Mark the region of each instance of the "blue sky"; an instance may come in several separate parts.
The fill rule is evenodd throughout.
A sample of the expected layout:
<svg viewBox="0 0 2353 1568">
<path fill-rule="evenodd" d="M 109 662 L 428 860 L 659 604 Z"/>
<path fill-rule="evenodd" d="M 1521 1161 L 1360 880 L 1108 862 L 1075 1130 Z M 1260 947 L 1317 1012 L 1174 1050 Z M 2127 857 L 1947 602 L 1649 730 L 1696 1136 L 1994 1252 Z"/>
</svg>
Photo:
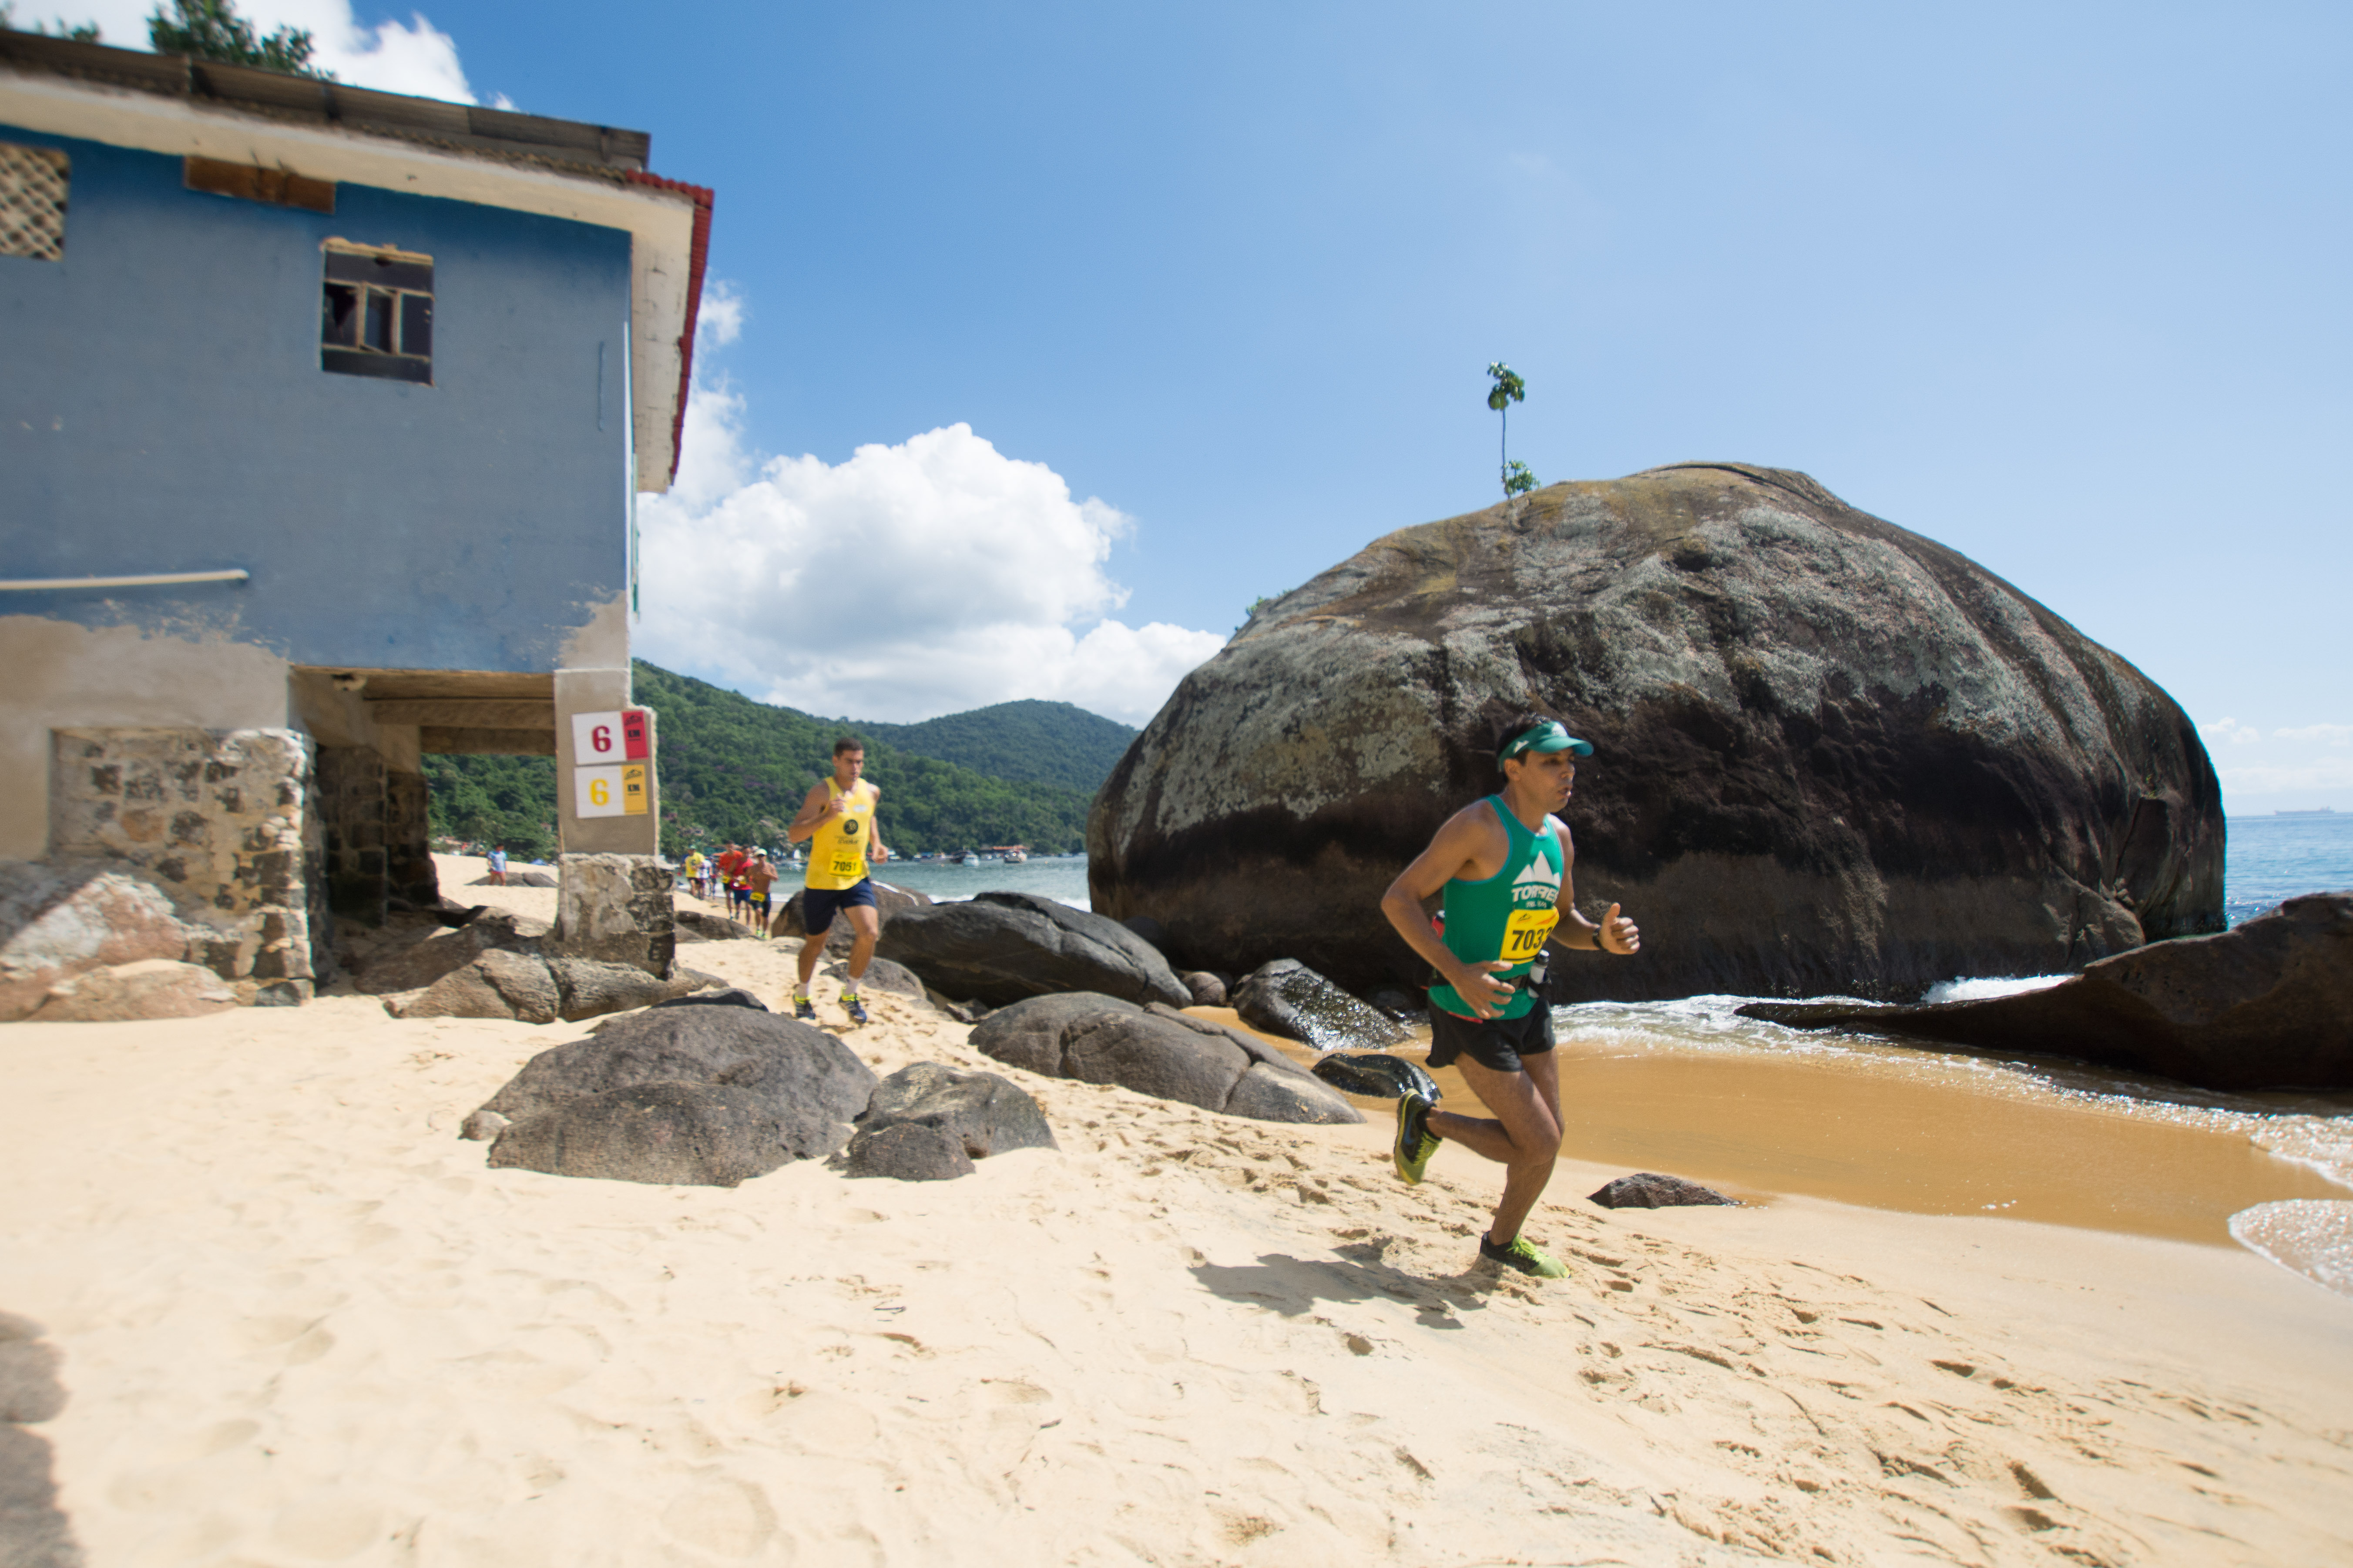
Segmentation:
<svg viewBox="0 0 2353 1568">
<path fill-rule="evenodd" d="M 658 171 L 718 189 L 711 275 L 723 283 L 683 496 L 648 511 L 649 537 L 711 543 L 698 582 L 671 574 L 639 639 L 649 656 L 795 705 L 892 720 L 1017 695 L 1062 696 L 1138 723 L 1253 597 L 1293 586 L 1388 530 L 1487 504 L 1496 461 L 1482 367 L 1503 358 L 1528 378 L 1511 446 L 1544 479 L 1609 477 L 1682 458 L 1736 458 L 1806 470 L 1852 502 L 1968 553 L 2144 668 L 2205 726 L 2234 810 L 2353 802 L 2349 505 L 2332 474 L 2353 410 L 2351 11 L 2340 5 L 1859 5 L 798 4 L 681 6 L 440 5 L 421 16 L 326 0 L 247 5 L 332 32 L 353 78 L 651 131 Z M 846 556 L 785 584 L 762 538 L 873 529 L 897 553 L 865 574 Z"/>
</svg>

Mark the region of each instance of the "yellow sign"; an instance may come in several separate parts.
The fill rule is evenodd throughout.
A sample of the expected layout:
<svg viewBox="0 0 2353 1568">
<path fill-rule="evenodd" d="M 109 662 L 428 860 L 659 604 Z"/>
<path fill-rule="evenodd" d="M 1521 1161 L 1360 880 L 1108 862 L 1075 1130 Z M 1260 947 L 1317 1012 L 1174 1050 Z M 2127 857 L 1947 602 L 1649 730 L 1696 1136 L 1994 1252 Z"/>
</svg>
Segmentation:
<svg viewBox="0 0 2353 1568">
<path fill-rule="evenodd" d="M 624 815 L 644 815 L 649 811 L 648 764 L 641 763 L 623 764 L 619 769 L 621 795 Z"/>
</svg>

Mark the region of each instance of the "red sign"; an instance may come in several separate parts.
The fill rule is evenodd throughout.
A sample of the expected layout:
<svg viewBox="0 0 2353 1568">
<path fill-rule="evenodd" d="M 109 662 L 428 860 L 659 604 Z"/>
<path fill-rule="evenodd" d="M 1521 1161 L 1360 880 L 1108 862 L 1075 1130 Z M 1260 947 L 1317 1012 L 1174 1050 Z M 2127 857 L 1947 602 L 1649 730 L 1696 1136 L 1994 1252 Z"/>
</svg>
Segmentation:
<svg viewBox="0 0 2353 1568">
<path fill-rule="evenodd" d="M 624 756 L 629 760 L 644 760 L 649 757 L 649 733 L 650 714 L 645 709 L 628 709 L 621 712 Z"/>
</svg>

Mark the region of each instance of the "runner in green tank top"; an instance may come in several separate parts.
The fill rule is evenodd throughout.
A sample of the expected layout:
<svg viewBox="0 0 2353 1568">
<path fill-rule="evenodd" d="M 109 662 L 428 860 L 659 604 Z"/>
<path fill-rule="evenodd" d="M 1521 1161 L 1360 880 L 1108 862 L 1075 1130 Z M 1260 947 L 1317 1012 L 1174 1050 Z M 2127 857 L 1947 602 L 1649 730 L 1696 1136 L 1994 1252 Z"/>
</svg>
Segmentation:
<svg viewBox="0 0 2353 1568">
<path fill-rule="evenodd" d="M 1561 1141 L 1558 1079 L 1549 1014 L 1538 989 L 1546 942 L 1565 933 L 1567 946 L 1629 955 L 1640 950 L 1640 932 L 1613 902 L 1599 924 L 1588 921 L 1573 907 L 1573 840 L 1553 813 L 1566 807 L 1576 774 L 1574 758 L 1594 750 L 1542 713 L 1525 712 L 1504 723 L 1494 741 L 1504 789 L 1455 814 L 1383 895 L 1382 911 L 1404 940 L 1436 968 L 1442 982 L 1431 988 L 1431 1067 L 1455 1066 L 1493 1118 L 1475 1118 L 1437 1110 L 1418 1093 L 1400 1098 L 1393 1160 L 1401 1179 L 1418 1184 L 1440 1141 L 1453 1141 L 1506 1166 L 1505 1188 L 1480 1251 L 1482 1258 L 1537 1277 L 1558 1278 L 1564 1266 L 1523 1237 L 1520 1230 L 1552 1174 Z M 1423 913 L 1429 900 L 1443 896 L 1443 937 Z"/>
</svg>

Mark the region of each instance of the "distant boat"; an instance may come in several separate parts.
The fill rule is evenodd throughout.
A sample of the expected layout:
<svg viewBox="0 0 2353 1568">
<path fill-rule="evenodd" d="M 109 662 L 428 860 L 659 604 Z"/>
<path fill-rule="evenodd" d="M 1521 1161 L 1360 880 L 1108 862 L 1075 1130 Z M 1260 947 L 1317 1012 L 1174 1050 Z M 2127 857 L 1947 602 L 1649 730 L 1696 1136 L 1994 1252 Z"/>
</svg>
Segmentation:
<svg viewBox="0 0 2353 1568">
<path fill-rule="evenodd" d="M 2310 816 L 2336 815 L 2333 807 L 2325 807 L 2291 810 L 2275 810 L 2274 816 Z"/>
<path fill-rule="evenodd" d="M 965 849 L 954 858 L 955 864 L 972 866 L 976 866 L 982 863 L 982 857 L 975 850 Z"/>
</svg>

